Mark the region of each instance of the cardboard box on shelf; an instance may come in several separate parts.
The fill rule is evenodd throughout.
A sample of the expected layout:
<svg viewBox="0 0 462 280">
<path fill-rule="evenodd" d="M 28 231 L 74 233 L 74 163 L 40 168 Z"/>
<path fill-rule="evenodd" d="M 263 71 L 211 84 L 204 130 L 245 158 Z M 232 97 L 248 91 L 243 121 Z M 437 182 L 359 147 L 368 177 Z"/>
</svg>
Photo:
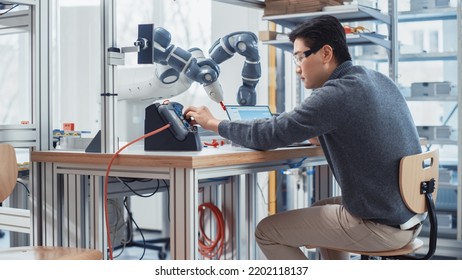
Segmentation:
<svg viewBox="0 0 462 280">
<path fill-rule="evenodd" d="M 430 9 L 440 8 L 449 7 L 449 0 L 411 0 L 410 10 L 412 11 L 416 11 Z"/>
<path fill-rule="evenodd" d="M 417 129 L 419 137 L 423 137 L 430 141 L 447 140 L 451 140 L 452 130 L 450 126 L 444 125 L 440 125 L 442 126 L 417 126 Z"/>
<path fill-rule="evenodd" d="M 414 97 L 441 97 L 450 96 L 452 91 L 452 87 L 450 82 L 417 82 L 411 84 L 411 96 Z M 455 93 L 454 91 L 453 94 Z"/>
<path fill-rule="evenodd" d="M 262 41 L 275 40 L 277 35 L 277 32 L 275 31 L 259 31 L 258 36 L 259 40 Z"/>
<path fill-rule="evenodd" d="M 265 41 L 281 39 L 288 39 L 288 35 L 286 34 L 274 31 L 259 31 L 259 33 L 258 37 L 260 41 Z"/>
<path fill-rule="evenodd" d="M 288 14 L 301 13 L 314 12 L 321 11 L 323 7 L 327 6 L 338 5 L 343 5 L 344 0 L 312 0 L 308 1 L 304 0 L 272 0 L 270 1 L 266 0 L 265 3 L 264 16 L 275 15 Z"/>
</svg>

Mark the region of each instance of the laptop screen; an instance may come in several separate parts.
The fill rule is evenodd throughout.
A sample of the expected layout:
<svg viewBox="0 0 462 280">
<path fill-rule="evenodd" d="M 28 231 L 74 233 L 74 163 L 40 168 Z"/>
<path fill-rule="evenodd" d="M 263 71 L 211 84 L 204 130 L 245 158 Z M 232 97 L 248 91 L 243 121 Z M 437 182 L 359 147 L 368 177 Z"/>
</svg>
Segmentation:
<svg viewBox="0 0 462 280">
<path fill-rule="evenodd" d="M 231 105 L 227 105 L 226 107 L 226 111 L 230 120 L 232 121 L 237 120 L 250 120 L 264 118 L 271 118 L 272 114 L 269 108 L 269 106 L 258 105 L 254 106 L 245 106 Z"/>
</svg>

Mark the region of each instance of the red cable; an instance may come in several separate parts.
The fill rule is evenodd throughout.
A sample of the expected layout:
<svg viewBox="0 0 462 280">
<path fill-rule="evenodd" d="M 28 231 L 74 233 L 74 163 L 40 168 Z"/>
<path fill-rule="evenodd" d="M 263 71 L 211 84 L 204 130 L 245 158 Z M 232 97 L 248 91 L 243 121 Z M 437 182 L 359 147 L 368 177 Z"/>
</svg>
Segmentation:
<svg viewBox="0 0 462 280">
<path fill-rule="evenodd" d="M 106 172 L 104 186 L 104 202 L 105 220 L 107 235 L 108 244 L 109 252 L 109 259 L 113 261 L 113 251 L 112 244 L 110 236 L 110 229 L 108 213 L 108 180 L 110 171 L 112 164 L 115 159 L 124 149 L 133 144 L 141 140 L 156 134 L 160 132 L 169 128 L 171 124 L 167 124 L 162 127 L 158 129 L 144 135 L 128 143 L 121 148 L 115 153 L 114 153 L 109 162 Z"/>
<path fill-rule="evenodd" d="M 219 260 L 223 251 L 225 238 L 225 225 L 223 216 L 220 210 L 216 206 L 211 203 L 207 202 L 200 205 L 198 209 L 199 215 L 199 228 L 200 232 L 199 241 L 199 253 L 203 256 L 211 259 L 218 255 Z M 214 240 L 207 236 L 204 231 L 204 213 L 206 209 L 209 209 L 213 214 L 217 221 L 216 226 L 216 235 Z"/>
</svg>

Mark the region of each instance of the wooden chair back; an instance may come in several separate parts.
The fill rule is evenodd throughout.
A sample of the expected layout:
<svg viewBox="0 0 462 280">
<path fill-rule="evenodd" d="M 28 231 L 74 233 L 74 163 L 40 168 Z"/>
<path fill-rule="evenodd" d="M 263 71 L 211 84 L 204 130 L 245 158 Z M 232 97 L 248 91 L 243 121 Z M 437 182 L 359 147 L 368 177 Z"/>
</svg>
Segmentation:
<svg viewBox="0 0 462 280">
<path fill-rule="evenodd" d="M 432 197 L 435 202 L 438 188 L 439 170 L 439 150 L 432 150 L 424 153 L 402 157 L 400 165 L 400 189 L 401 195 L 407 207 L 412 211 L 416 213 L 423 213 L 427 211 L 425 196 L 421 194 L 421 182 L 430 180 L 433 178 L 435 181 L 435 188 Z"/>
<path fill-rule="evenodd" d="M 13 191 L 15 187 L 18 174 L 18 170 L 15 149 L 9 144 L 0 144 L 0 202 L 3 202 Z"/>
</svg>

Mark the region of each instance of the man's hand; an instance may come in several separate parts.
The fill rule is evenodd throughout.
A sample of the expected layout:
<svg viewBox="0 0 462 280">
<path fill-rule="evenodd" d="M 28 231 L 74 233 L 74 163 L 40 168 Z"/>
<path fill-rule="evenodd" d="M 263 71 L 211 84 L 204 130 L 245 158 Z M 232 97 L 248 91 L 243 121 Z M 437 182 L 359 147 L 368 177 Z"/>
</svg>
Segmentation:
<svg viewBox="0 0 462 280">
<path fill-rule="evenodd" d="M 215 118 L 207 107 L 203 106 L 198 107 L 190 106 L 184 112 L 185 119 L 189 120 L 192 125 L 196 124 L 200 125 L 203 129 L 210 130 L 215 132 L 218 133 L 218 126 L 220 122 L 221 121 Z"/>
</svg>

